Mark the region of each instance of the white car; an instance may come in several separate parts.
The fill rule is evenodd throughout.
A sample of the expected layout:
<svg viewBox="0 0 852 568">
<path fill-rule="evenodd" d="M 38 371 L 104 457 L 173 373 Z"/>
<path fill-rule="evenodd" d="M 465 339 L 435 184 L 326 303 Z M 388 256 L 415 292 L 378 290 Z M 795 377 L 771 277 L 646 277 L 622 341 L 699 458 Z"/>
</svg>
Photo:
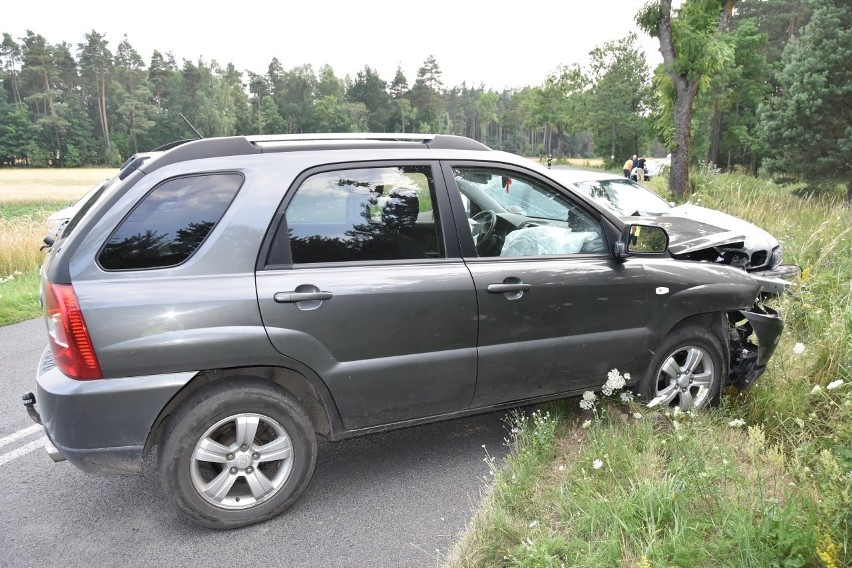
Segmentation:
<svg viewBox="0 0 852 568">
<path fill-rule="evenodd" d="M 44 248 L 50 247 L 60 236 L 69 222 L 75 215 L 105 184 L 108 179 L 94 185 L 84 195 L 71 205 L 53 213 L 46 220 L 48 228 L 47 234 L 44 240 Z"/>
<path fill-rule="evenodd" d="M 663 158 L 651 158 L 646 161 L 644 177 L 647 179 L 660 175 L 668 171 L 671 165 L 671 156 L 670 154 Z"/>
</svg>

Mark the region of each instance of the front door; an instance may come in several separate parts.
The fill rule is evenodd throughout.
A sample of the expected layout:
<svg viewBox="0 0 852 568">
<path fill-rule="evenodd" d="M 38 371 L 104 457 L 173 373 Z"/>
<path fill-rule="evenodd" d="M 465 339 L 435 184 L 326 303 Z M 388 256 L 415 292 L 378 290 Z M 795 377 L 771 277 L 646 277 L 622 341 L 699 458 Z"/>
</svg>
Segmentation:
<svg viewBox="0 0 852 568">
<path fill-rule="evenodd" d="M 466 260 L 474 280 L 479 306 L 478 352 L 479 365 L 474 407 L 602 386 L 613 367 L 622 372 L 635 372 L 643 368 L 642 347 L 648 342 L 647 311 L 648 288 L 642 263 L 617 261 L 612 255 L 599 218 L 563 190 L 532 174 L 514 169 L 455 165 L 445 169 L 445 177 L 457 187 L 459 200 L 471 227 Z"/>
</svg>

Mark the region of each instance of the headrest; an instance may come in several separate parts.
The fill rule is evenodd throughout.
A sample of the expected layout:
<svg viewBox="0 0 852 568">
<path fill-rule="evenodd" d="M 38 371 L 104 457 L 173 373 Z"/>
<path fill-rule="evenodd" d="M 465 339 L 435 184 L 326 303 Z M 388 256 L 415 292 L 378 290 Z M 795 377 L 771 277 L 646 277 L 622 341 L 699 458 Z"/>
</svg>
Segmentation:
<svg viewBox="0 0 852 568">
<path fill-rule="evenodd" d="M 410 228 L 415 225 L 419 211 L 419 203 L 417 195 L 413 189 L 407 188 L 395 188 L 388 195 L 382 214 L 382 219 L 386 228 L 394 230 L 398 230 L 404 228 Z"/>
</svg>

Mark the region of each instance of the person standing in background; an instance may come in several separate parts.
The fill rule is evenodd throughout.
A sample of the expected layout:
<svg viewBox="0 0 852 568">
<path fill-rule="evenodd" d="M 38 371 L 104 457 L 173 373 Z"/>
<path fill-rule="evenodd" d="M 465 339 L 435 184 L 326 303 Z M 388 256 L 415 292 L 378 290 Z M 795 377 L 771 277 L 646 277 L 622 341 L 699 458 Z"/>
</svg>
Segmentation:
<svg viewBox="0 0 852 568">
<path fill-rule="evenodd" d="M 643 154 L 639 159 L 634 161 L 634 167 L 638 169 L 636 173 L 637 177 L 636 181 L 640 182 L 644 181 L 645 168 L 646 162 L 646 158 Z"/>
<path fill-rule="evenodd" d="M 633 166 L 633 160 L 634 160 L 636 156 L 634 155 L 633 157 L 628 159 L 624 164 L 623 169 L 624 167 L 624 177 L 628 179 L 630 179 Z"/>
</svg>

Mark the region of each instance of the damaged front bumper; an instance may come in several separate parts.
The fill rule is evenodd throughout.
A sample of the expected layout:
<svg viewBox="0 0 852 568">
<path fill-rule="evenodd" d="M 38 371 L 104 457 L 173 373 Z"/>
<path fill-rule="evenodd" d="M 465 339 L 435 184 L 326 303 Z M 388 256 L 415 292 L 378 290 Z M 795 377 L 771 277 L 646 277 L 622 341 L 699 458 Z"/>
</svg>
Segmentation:
<svg viewBox="0 0 852 568">
<path fill-rule="evenodd" d="M 739 389 L 748 388 L 762 375 L 780 339 L 784 324 L 776 311 L 757 301 L 750 310 L 728 313 L 730 330 L 729 341 L 731 357 L 729 383 Z"/>
<path fill-rule="evenodd" d="M 801 273 L 801 268 L 797 265 L 785 264 L 787 265 L 780 265 L 772 269 L 750 272 L 749 275 L 759 283 L 761 287 L 761 295 L 777 296 L 787 291 L 794 281 L 800 277 Z"/>
</svg>

